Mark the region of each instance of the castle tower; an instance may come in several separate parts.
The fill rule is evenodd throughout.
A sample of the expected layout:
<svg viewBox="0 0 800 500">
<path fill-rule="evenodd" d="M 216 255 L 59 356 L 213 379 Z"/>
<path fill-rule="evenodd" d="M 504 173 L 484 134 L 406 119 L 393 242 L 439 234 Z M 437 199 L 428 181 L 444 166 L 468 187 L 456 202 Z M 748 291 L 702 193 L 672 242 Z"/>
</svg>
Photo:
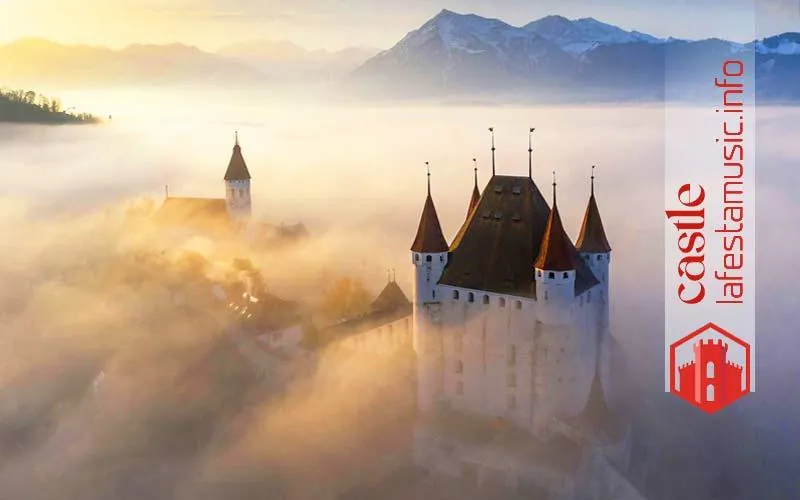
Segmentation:
<svg viewBox="0 0 800 500">
<path fill-rule="evenodd" d="M 237 132 L 232 155 L 224 177 L 226 196 L 226 203 L 228 212 L 233 219 L 245 223 L 249 222 L 251 215 L 251 192 L 250 185 L 251 177 L 242 154 L 238 139 L 238 134 Z"/>
<path fill-rule="evenodd" d="M 413 294 L 414 349 L 417 353 L 418 367 L 418 404 L 420 409 L 424 411 L 431 409 L 441 389 L 441 344 L 439 340 L 436 315 L 438 311 L 436 302 L 442 298 L 436 296 L 437 285 L 447 262 L 449 248 L 443 234 L 430 190 L 430 171 L 428 167 L 428 190 L 416 237 L 411 247 L 412 259 L 415 276 Z"/>
<path fill-rule="evenodd" d="M 597 288 L 598 299 L 596 303 L 599 309 L 598 322 L 599 335 L 601 340 L 608 334 L 609 324 L 609 288 L 611 247 L 606 236 L 594 193 L 594 165 L 592 167 L 590 198 L 586 209 L 576 247 L 580 253 L 581 257 L 588 265 L 600 284 Z"/>
<path fill-rule="evenodd" d="M 542 321 L 552 325 L 562 325 L 570 322 L 570 310 L 575 294 L 576 268 L 570 253 L 570 241 L 564 230 L 557 204 L 555 176 L 554 173 L 553 192 L 553 206 L 548 219 L 538 257 L 534 264 L 536 291 L 536 299 L 543 303 L 542 312 Z"/>
</svg>

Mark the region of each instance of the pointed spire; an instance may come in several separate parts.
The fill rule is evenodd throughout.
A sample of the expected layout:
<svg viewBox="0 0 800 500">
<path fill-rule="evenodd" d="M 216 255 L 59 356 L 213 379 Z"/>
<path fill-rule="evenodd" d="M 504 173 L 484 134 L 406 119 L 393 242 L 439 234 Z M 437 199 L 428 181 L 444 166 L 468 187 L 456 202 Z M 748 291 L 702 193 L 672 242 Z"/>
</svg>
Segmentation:
<svg viewBox="0 0 800 500">
<path fill-rule="evenodd" d="M 470 201 L 468 210 L 467 215 L 467 219 L 477 206 L 480 200 L 480 191 L 478 187 L 478 180 L 477 175 L 478 173 L 477 160 L 473 158 L 474 168 L 474 186 Z"/>
<path fill-rule="evenodd" d="M 431 184 L 430 177 L 431 175 L 429 162 L 426 161 L 425 163 L 427 170 L 427 191 L 429 197 L 431 194 Z"/>
<path fill-rule="evenodd" d="M 529 129 L 529 146 L 528 150 L 529 156 L 529 178 L 533 179 L 532 178 L 532 135 L 535 130 L 533 127 Z"/>
<path fill-rule="evenodd" d="M 169 188 L 167 183 L 165 186 L 165 198 L 169 198 Z"/>
<path fill-rule="evenodd" d="M 392 269 L 392 282 L 395 282 L 396 284 L 396 270 L 394 269 Z"/>
<path fill-rule="evenodd" d="M 491 134 L 491 143 L 492 165 L 492 176 L 494 176 L 496 172 L 495 156 L 495 152 L 496 148 L 495 149 L 494 128 L 490 126 L 489 130 Z"/>
<path fill-rule="evenodd" d="M 572 260 L 570 252 L 570 243 L 563 226 L 557 206 L 555 172 L 553 172 L 553 206 L 548 219 L 538 258 L 534 264 L 534 268 L 538 269 L 554 271 L 567 271 L 574 270 L 575 266 Z"/>
<path fill-rule="evenodd" d="M 594 172 L 595 166 L 592 167 L 590 198 L 585 213 L 576 246 L 581 253 L 607 253 L 611 251 L 611 247 L 606 236 L 594 193 Z"/>
<path fill-rule="evenodd" d="M 224 178 L 227 181 L 248 180 L 252 179 L 242 154 L 237 131 L 235 134 L 235 142 L 232 155 L 227 169 Z"/>
<path fill-rule="evenodd" d="M 418 228 L 417 234 L 411 248 L 411 251 L 421 253 L 441 253 L 449 251 L 449 247 L 444 237 L 432 197 L 430 187 L 430 164 L 426 161 L 428 183 L 428 192 Z"/>
</svg>

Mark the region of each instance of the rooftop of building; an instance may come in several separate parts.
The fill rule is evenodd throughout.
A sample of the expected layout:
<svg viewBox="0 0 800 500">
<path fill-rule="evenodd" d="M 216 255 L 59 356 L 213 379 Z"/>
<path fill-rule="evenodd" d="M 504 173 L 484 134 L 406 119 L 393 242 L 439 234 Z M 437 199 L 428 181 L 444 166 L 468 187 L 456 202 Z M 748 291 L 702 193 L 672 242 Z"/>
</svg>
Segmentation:
<svg viewBox="0 0 800 500">
<path fill-rule="evenodd" d="M 479 202 L 450 246 L 449 260 L 439 284 L 525 297 L 536 297 L 536 284 L 534 278 L 534 266 L 543 248 L 547 249 L 551 240 L 545 237 L 551 232 L 555 235 L 562 234 L 562 240 L 555 244 L 546 260 L 558 263 L 557 267 L 574 269 L 576 273 L 575 294 L 580 294 L 599 283 L 587 264 L 580 257 L 578 250 L 563 230 L 559 216 L 552 231 L 547 228 L 552 210 L 531 177 L 494 175 L 481 194 Z"/>
</svg>

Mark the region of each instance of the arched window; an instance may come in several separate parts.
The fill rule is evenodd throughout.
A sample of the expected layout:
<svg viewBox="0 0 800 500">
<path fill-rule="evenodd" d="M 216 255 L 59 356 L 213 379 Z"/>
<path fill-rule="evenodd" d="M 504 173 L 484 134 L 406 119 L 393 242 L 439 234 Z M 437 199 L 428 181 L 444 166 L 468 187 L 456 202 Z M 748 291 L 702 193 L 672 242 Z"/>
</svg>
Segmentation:
<svg viewBox="0 0 800 500">
<path fill-rule="evenodd" d="M 517 300 L 515 303 L 515 306 L 518 310 L 522 308 L 522 304 L 521 301 Z"/>
<path fill-rule="evenodd" d="M 569 273 L 568 272 L 564 272 L 563 274 L 563 278 L 566 279 L 569 277 Z"/>
<path fill-rule="evenodd" d="M 602 255 L 600 254 L 598 254 L 596 260 L 598 261 L 602 260 Z"/>
<path fill-rule="evenodd" d="M 542 277 L 543 273 L 540 269 L 538 272 L 538 276 L 541 277 Z"/>
<path fill-rule="evenodd" d="M 483 298 L 483 303 L 484 305 L 488 305 L 490 303 L 490 299 L 488 295 L 484 295 Z"/>
<path fill-rule="evenodd" d="M 436 296 L 436 292 L 434 289 L 432 292 L 432 298 L 434 298 L 435 300 Z"/>
<path fill-rule="evenodd" d="M 420 258 L 419 254 L 415 254 L 415 261 L 418 262 L 419 262 L 419 258 Z"/>
<path fill-rule="evenodd" d="M 715 389 L 713 385 L 708 385 L 706 388 L 706 400 L 707 402 L 711 402 L 715 401 Z"/>
<path fill-rule="evenodd" d="M 444 262 L 444 255 L 440 255 L 440 262 Z"/>
<path fill-rule="evenodd" d="M 710 379 L 714 378 L 715 374 L 714 373 L 714 363 L 711 361 L 709 361 L 706 366 L 706 378 Z"/>
<path fill-rule="evenodd" d="M 428 262 L 432 262 L 432 257 L 431 255 L 427 255 L 426 257 L 426 261 Z"/>
<path fill-rule="evenodd" d="M 549 272 L 548 274 L 548 278 L 551 279 L 555 279 L 555 273 L 553 272 Z"/>
<path fill-rule="evenodd" d="M 468 295 L 468 302 L 472 303 L 473 301 L 474 303 L 474 294 L 471 292 L 469 292 Z"/>
<path fill-rule="evenodd" d="M 505 308 L 506 306 L 506 299 L 501 297 L 500 299 L 499 297 L 499 305 L 501 308 Z"/>
<path fill-rule="evenodd" d="M 455 300 L 459 300 L 459 292 L 458 290 L 454 290 L 453 293 L 453 299 Z"/>
</svg>

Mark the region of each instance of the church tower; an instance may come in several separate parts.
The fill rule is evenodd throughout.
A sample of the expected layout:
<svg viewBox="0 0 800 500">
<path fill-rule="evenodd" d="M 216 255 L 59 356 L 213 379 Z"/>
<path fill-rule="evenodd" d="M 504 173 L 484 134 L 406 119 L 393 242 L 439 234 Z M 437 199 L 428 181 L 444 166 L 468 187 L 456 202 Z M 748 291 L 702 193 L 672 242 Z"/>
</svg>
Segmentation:
<svg viewBox="0 0 800 500">
<path fill-rule="evenodd" d="M 437 297 L 436 289 L 448 260 L 449 247 L 444 237 L 431 194 L 430 183 L 430 171 L 428 167 L 428 191 L 415 239 L 411 247 L 412 261 L 414 268 L 413 312 L 414 348 L 417 354 L 418 372 L 418 406 L 423 412 L 431 409 L 442 390 L 441 365 L 443 358 L 439 332 L 439 315 L 441 297 Z"/>
<path fill-rule="evenodd" d="M 238 139 L 238 132 L 235 139 L 232 155 L 224 177 L 226 196 L 226 204 L 229 215 L 236 221 L 245 223 L 249 222 L 251 215 L 251 192 L 250 185 L 251 177 L 242 154 Z"/>
</svg>

